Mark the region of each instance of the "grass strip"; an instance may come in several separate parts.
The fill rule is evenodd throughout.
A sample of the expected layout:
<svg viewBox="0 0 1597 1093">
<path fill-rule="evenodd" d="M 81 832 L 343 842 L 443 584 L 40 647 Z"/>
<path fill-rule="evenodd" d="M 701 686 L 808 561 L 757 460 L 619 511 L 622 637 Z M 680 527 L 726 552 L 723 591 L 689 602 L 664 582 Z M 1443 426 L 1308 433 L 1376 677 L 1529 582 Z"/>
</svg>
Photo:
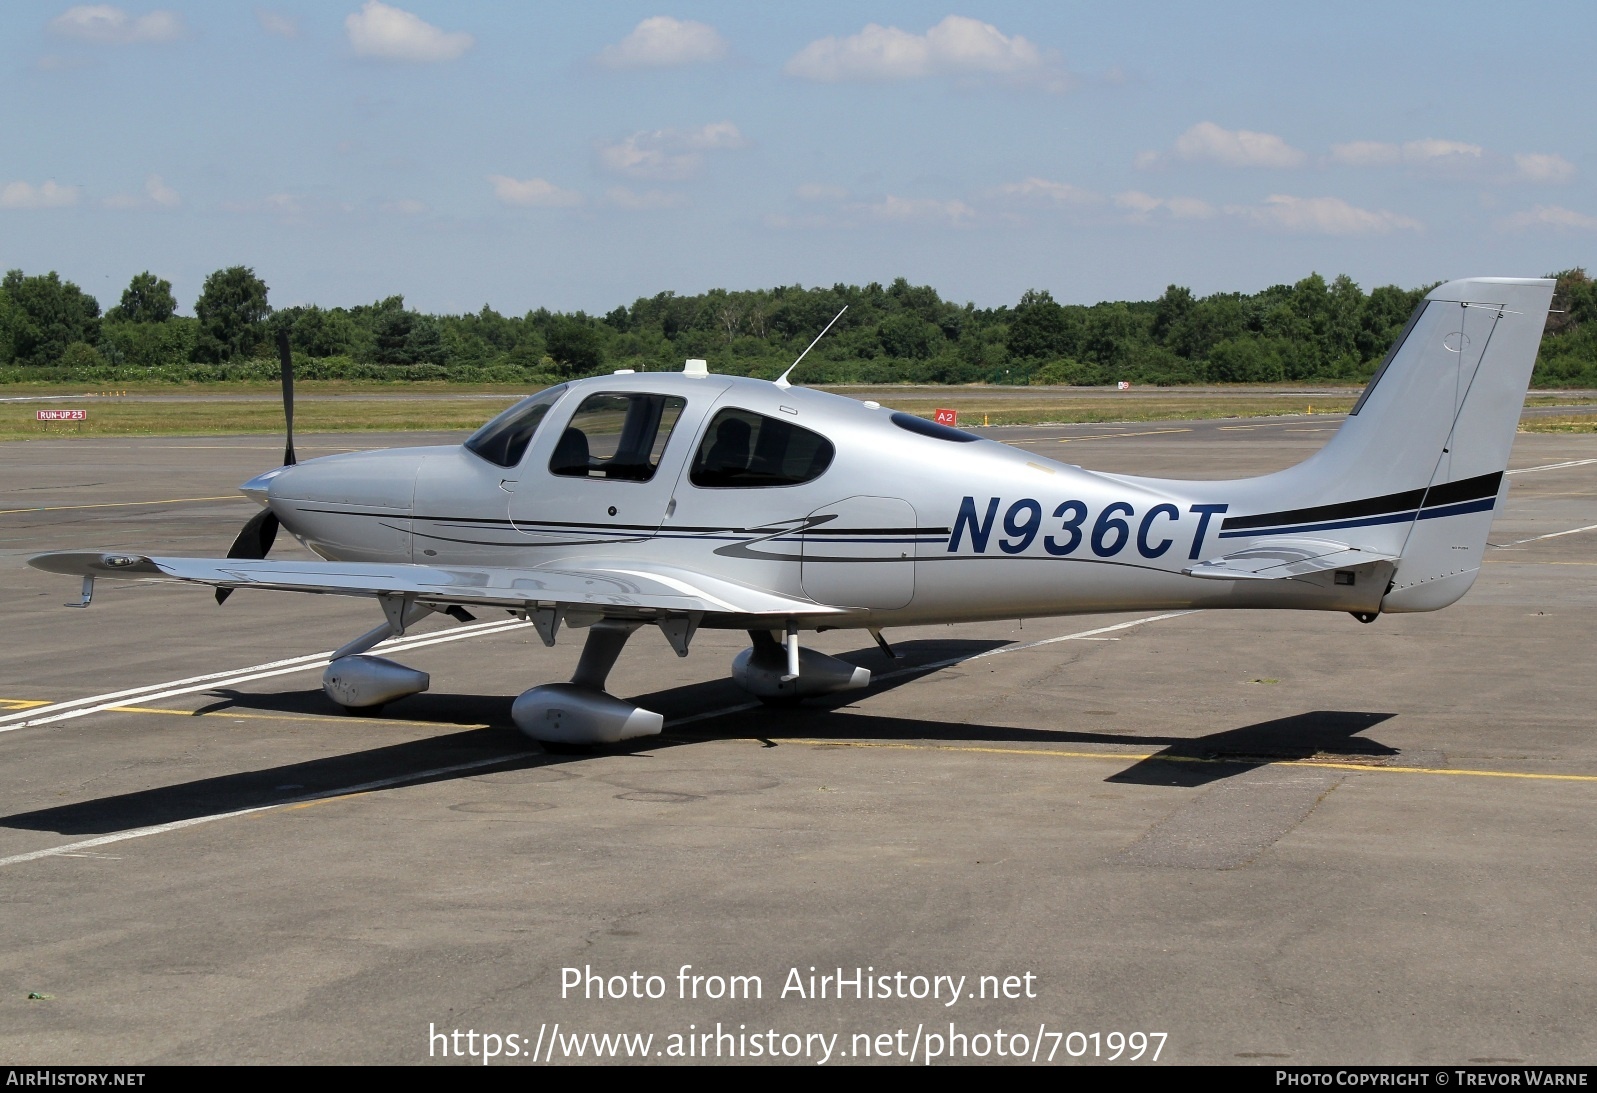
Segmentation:
<svg viewBox="0 0 1597 1093">
<path fill-rule="evenodd" d="M 1147 388 L 1125 393 L 1101 390 L 957 387 L 943 389 L 893 386 L 838 388 L 838 392 L 930 418 L 936 408 L 956 408 L 962 426 L 1172 421 L 1346 413 L 1358 391 L 1279 392 L 1266 388 L 1180 390 Z M 80 388 L 0 387 L 0 397 L 20 398 L 70 394 L 93 396 L 53 402 L 0 402 L 0 440 L 80 437 L 270 435 L 283 432 L 282 412 L 273 385 L 234 383 L 175 389 L 167 385 L 89 393 Z M 528 391 L 513 386 L 420 384 L 382 386 L 341 381 L 314 381 L 297 385 L 295 434 L 426 431 L 469 432 Z M 1576 413 L 1523 420 L 1523 432 L 1597 432 L 1597 415 Z M 87 409 L 85 421 L 37 422 L 37 409 Z M 1526 405 L 1597 406 L 1597 398 L 1532 396 Z M 142 401 L 139 397 L 157 396 L 162 401 Z"/>
</svg>

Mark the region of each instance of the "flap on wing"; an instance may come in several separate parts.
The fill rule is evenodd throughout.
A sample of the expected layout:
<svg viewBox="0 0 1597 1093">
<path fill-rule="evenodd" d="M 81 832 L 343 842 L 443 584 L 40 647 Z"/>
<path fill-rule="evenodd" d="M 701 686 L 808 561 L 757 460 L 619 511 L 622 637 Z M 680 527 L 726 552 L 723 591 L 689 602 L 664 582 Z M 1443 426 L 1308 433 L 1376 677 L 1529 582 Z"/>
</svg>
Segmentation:
<svg viewBox="0 0 1597 1093">
<path fill-rule="evenodd" d="M 1331 570 L 1346 569 L 1378 562 L 1397 562 L 1395 557 L 1328 540 L 1310 539 L 1288 539 L 1252 546 L 1221 558 L 1201 562 L 1183 570 L 1185 574 L 1198 578 L 1232 580 L 1274 580 L 1298 577 Z"/>
<path fill-rule="evenodd" d="M 670 613 L 799 616 L 844 614 L 845 610 L 773 593 L 680 567 L 609 559 L 545 568 L 465 567 L 383 563 L 155 557 L 94 552 L 62 552 L 34 556 L 28 564 L 46 571 L 101 578 L 168 578 L 230 588 L 244 587 L 343 595 L 404 595 L 423 603 L 497 606 L 520 609 L 540 604 Z"/>
</svg>

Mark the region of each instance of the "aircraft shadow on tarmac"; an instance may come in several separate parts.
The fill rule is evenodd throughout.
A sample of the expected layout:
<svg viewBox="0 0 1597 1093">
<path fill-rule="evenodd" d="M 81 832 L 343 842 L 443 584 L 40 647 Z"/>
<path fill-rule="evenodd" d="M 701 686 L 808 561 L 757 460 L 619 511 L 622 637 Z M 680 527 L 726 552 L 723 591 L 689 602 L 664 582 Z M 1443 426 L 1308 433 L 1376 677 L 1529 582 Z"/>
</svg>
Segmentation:
<svg viewBox="0 0 1597 1093">
<path fill-rule="evenodd" d="M 893 662 L 873 647 L 842 656 L 885 675 L 869 689 L 813 700 L 796 708 L 759 708 L 756 717 L 743 717 L 754 703 L 729 680 L 716 680 L 634 697 L 640 704 L 666 714 L 666 732 L 604 749 L 554 753 L 529 743 L 512 724 L 509 697 L 429 693 L 406 699 L 391 712 L 409 723 L 434 722 L 441 728 L 473 724 L 459 731 L 282 766 L 235 773 L 0 817 L 0 826 L 73 835 L 96 835 L 315 797 L 391 779 L 395 788 L 472 777 L 482 773 L 588 761 L 596 756 L 637 755 L 714 740 L 747 739 L 775 748 L 784 740 L 907 741 L 971 745 L 1020 744 L 1160 748 L 1105 780 L 1146 785 L 1196 787 L 1273 762 L 1322 756 L 1366 761 L 1399 754 L 1397 750 L 1357 735 L 1395 715 L 1389 713 L 1314 711 L 1193 737 L 972 724 L 879 716 L 848 708 L 858 702 L 1009 643 L 1001 641 L 946 640 L 902 643 Z M 324 716 L 336 708 L 318 690 L 271 693 L 215 691 L 218 700 L 194 712 L 224 717 L 229 710 Z M 707 711 L 725 711 L 673 729 L 671 721 Z M 351 727 L 376 728 L 381 719 L 351 719 Z"/>
</svg>

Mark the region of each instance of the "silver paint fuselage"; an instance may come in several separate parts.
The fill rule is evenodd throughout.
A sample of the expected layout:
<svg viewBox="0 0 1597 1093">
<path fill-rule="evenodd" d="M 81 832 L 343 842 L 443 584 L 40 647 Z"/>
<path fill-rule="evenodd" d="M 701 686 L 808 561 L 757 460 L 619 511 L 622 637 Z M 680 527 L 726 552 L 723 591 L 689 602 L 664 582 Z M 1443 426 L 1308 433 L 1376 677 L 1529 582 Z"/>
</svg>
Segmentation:
<svg viewBox="0 0 1597 1093">
<path fill-rule="evenodd" d="M 662 562 L 709 573 L 753 588 L 860 611 L 856 625 L 881 626 L 1158 608 L 1267 606 L 1375 611 L 1385 585 L 1337 585 L 1330 573 L 1292 582 L 1218 583 L 1181 574 L 1197 560 L 1220 552 L 1222 515 L 1272 492 L 1265 481 L 1177 482 L 1096 473 L 987 440 L 961 442 L 913 433 L 891 422 L 892 410 L 823 392 L 742 378 L 654 373 L 610 376 L 572 383 L 542 424 L 517 467 L 500 468 L 459 445 L 328 456 L 274 473 L 264 494 L 285 527 L 324 559 L 531 568 L 553 564 Z M 686 402 L 650 482 L 561 477 L 548 470 L 555 443 L 577 405 L 590 393 L 638 391 L 680 395 Z M 830 439 L 837 454 L 824 474 L 802 485 L 756 488 L 700 488 L 686 471 L 714 411 L 731 406 L 797 423 Z"/>
</svg>

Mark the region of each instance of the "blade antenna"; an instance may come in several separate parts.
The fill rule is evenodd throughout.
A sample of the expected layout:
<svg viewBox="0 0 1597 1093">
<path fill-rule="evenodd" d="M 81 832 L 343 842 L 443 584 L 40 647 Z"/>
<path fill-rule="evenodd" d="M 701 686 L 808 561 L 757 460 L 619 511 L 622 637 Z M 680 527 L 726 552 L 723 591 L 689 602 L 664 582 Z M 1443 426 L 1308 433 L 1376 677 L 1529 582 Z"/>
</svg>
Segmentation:
<svg viewBox="0 0 1597 1093">
<path fill-rule="evenodd" d="M 791 386 L 788 377 L 808 353 L 825 335 L 848 308 L 848 304 L 844 306 L 781 376 L 774 381 L 776 386 L 785 389 Z"/>
<path fill-rule="evenodd" d="M 293 439 L 293 371 L 289 331 L 285 325 L 279 327 L 276 333 L 276 339 L 281 365 L 282 389 L 286 430 L 284 466 L 291 466 L 297 463 Z"/>
</svg>

